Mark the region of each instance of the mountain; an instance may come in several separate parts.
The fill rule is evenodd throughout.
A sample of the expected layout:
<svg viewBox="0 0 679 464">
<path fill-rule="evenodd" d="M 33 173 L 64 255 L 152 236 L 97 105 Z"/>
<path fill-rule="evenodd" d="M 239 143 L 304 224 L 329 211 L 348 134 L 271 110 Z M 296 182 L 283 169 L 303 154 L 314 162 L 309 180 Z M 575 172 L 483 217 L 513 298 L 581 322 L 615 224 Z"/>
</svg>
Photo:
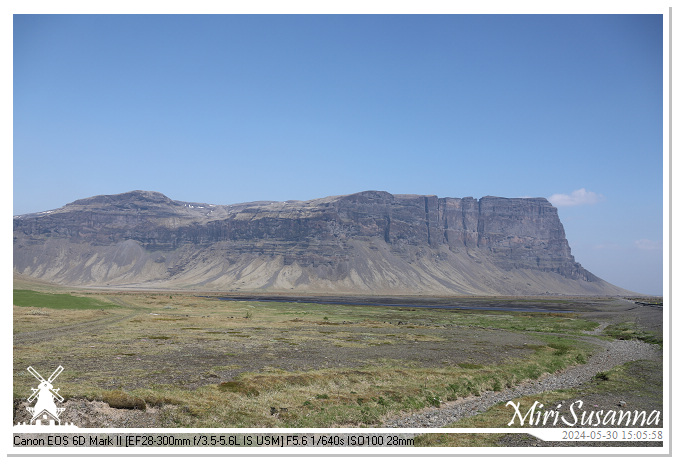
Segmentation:
<svg viewBox="0 0 679 464">
<path fill-rule="evenodd" d="M 425 195 L 395 195 L 377 190 L 305 201 L 267 202 L 262 201 L 225 206 L 172 200 L 157 192 L 135 191 L 116 195 L 102 195 L 76 201 L 54 211 L 14 216 L 14 273 L 63 285 L 194 289 L 253 292 L 393 295 L 534 295 L 555 294 L 578 295 L 609 295 L 632 294 L 600 279 L 574 261 L 556 209 L 544 198 L 443 198 Z"/>
</svg>

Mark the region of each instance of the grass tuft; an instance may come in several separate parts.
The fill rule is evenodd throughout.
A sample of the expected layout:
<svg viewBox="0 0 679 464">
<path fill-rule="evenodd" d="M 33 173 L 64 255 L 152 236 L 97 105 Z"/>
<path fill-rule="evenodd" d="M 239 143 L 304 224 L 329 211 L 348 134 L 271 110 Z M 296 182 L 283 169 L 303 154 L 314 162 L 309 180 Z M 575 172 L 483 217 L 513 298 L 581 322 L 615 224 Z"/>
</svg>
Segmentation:
<svg viewBox="0 0 679 464">
<path fill-rule="evenodd" d="M 609 336 L 621 340 L 630 340 L 634 339 L 643 341 L 647 343 L 656 344 L 662 347 L 663 341 L 661 335 L 647 331 L 645 331 L 637 327 L 632 323 L 619 323 L 621 324 L 608 325 L 603 332 Z"/>
<path fill-rule="evenodd" d="M 609 374 L 605 372 L 598 372 L 595 376 L 595 378 L 596 380 L 607 381 L 610 379 Z"/>
<path fill-rule="evenodd" d="M 256 389 L 245 384 L 245 383 L 238 381 L 227 381 L 219 384 L 218 389 L 223 392 L 230 392 L 243 394 L 247 396 L 259 396 L 259 391 Z"/>
<path fill-rule="evenodd" d="M 146 410 L 146 402 L 142 399 L 130 395 L 121 390 L 114 390 L 116 391 L 105 392 L 102 396 L 102 400 L 107 403 L 110 407 L 118 409 L 131 409 Z"/>
</svg>

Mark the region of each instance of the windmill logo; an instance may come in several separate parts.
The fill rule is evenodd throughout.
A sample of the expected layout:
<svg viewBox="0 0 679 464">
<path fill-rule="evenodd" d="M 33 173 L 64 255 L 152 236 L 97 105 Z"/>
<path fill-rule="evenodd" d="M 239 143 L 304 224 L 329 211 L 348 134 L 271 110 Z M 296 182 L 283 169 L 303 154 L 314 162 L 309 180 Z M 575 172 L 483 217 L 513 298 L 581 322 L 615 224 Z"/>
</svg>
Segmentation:
<svg viewBox="0 0 679 464">
<path fill-rule="evenodd" d="M 64 368 L 60 365 L 52 374 L 47 381 L 30 365 L 27 370 L 40 382 L 38 388 L 31 388 L 33 394 L 27 399 L 30 404 L 37 396 L 37 401 L 34 407 L 27 407 L 27 409 L 32 415 L 31 424 L 41 425 L 43 419 L 49 420 L 50 425 L 56 424 L 60 424 L 59 415 L 66 409 L 57 407 L 55 399 L 62 403 L 65 400 L 58 394 L 59 389 L 54 389 L 52 383 Z"/>
<path fill-rule="evenodd" d="M 66 408 L 58 407 L 56 401 L 61 403 L 65 400 L 59 393 L 59 388 L 54 389 L 53 382 L 65 368 L 60 365 L 51 375 L 46 381 L 31 365 L 26 369 L 40 382 L 37 388 L 30 388 L 33 392 L 27 400 L 29 404 L 38 399 L 33 407 L 27 406 L 26 408 L 32 416 L 29 424 L 23 423 L 18 424 L 14 427 L 28 427 L 49 425 L 50 426 L 58 426 L 75 427 L 73 423 L 67 424 L 62 424 L 59 417 Z"/>
</svg>

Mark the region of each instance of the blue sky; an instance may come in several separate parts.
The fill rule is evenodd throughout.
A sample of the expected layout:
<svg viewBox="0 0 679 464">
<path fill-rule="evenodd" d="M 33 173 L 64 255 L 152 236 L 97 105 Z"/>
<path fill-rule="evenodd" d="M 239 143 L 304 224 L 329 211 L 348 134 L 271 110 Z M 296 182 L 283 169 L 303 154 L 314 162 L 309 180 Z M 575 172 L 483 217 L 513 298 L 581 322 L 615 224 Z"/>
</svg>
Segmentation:
<svg viewBox="0 0 679 464">
<path fill-rule="evenodd" d="M 639 292 L 662 295 L 663 157 L 663 17 L 659 15 L 414 15 L 238 16 L 15 15 L 14 19 L 13 213 L 20 214 L 56 208 L 79 198 L 141 189 L 159 191 L 173 199 L 222 204 L 259 200 L 309 199 L 368 190 L 448 196 L 547 197 L 557 206 L 576 260 L 608 282 Z"/>
</svg>

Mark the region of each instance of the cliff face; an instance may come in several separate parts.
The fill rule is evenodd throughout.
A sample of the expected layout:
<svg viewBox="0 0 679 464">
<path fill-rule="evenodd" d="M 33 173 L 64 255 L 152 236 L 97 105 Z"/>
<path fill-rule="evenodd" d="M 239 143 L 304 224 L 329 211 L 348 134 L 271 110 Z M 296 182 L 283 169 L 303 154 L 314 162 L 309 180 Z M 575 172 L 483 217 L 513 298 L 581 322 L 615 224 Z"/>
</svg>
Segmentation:
<svg viewBox="0 0 679 464">
<path fill-rule="evenodd" d="M 582 268 L 572 257 L 557 211 L 546 199 L 466 198 L 459 199 L 417 195 L 396 195 L 374 191 L 307 201 L 259 202 L 225 206 L 174 201 L 156 192 L 136 191 L 118 195 L 100 196 L 76 201 L 54 211 L 14 217 L 14 270 L 20 274 L 70 285 L 113 285 L 233 290 L 374 294 L 619 294 L 628 292 L 608 284 Z"/>
</svg>

